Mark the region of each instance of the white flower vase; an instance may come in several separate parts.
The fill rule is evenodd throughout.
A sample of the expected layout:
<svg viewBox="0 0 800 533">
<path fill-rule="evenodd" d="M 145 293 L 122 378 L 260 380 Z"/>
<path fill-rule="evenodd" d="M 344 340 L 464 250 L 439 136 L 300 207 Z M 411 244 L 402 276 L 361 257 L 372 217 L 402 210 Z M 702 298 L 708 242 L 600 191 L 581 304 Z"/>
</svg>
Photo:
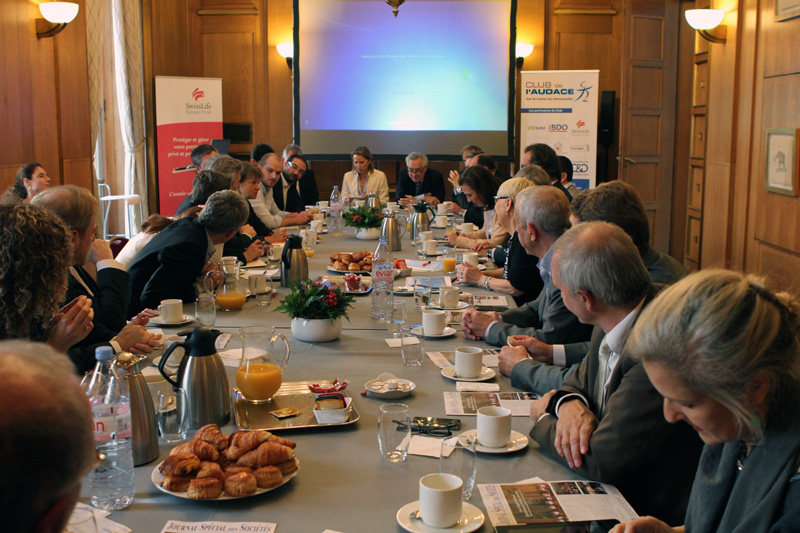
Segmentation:
<svg viewBox="0 0 800 533">
<path fill-rule="evenodd" d="M 375 240 L 379 239 L 381 230 L 379 226 L 374 228 L 359 228 L 356 230 L 355 237 L 356 239 L 365 240 Z"/>
<path fill-rule="evenodd" d="M 338 317 L 333 323 L 328 319 L 315 319 L 293 318 L 291 322 L 291 331 L 293 336 L 299 340 L 310 343 L 327 342 L 335 340 L 340 336 L 342 329 L 342 317 Z"/>
</svg>

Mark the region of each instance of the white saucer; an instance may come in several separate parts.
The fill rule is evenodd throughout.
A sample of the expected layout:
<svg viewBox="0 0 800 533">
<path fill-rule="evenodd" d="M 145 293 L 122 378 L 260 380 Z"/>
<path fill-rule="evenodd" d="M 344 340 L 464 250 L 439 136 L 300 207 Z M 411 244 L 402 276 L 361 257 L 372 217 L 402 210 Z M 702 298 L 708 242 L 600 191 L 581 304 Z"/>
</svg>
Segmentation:
<svg viewBox="0 0 800 533">
<path fill-rule="evenodd" d="M 431 225 L 430 228 L 433 229 L 447 229 L 447 226 L 443 226 Z"/>
<path fill-rule="evenodd" d="M 401 286 L 397 286 L 399 287 L 394 287 L 393 292 L 393 294 L 398 295 L 407 296 L 411 296 L 414 294 L 413 287 Z"/>
<path fill-rule="evenodd" d="M 510 453 L 518 451 L 527 447 L 529 443 L 528 436 L 522 433 L 512 430 L 509 441 L 505 447 L 494 448 L 483 446 L 477 442 L 477 430 L 473 429 L 464 432 L 458 435 L 459 442 L 465 445 L 467 437 L 474 437 L 476 440 L 476 451 L 484 453 L 497 454 Z"/>
<path fill-rule="evenodd" d="M 429 253 L 423 254 L 427 257 L 438 257 L 444 255 L 444 252 L 437 252 L 435 253 Z"/>
<path fill-rule="evenodd" d="M 451 310 L 459 310 L 468 308 L 469 304 L 466 302 L 459 301 L 456 307 L 442 307 L 438 304 L 431 303 L 427 306 L 432 309 Z"/>
<path fill-rule="evenodd" d="M 399 399 L 408 396 L 415 388 L 415 383 L 411 381 L 399 378 L 390 373 L 383 373 L 376 378 L 365 383 L 365 388 L 370 395 L 382 399 Z M 388 388 L 388 383 L 396 383 L 399 388 L 393 389 Z"/>
<path fill-rule="evenodd" d="M 442 338 L 451 336 L 455 334 L 457 330 L 451 327 L 447 327 L 443 330 L 442 334 L 436 335 L 427 334 L 423 335 L 422 328 L 421 326 L 417 326 L 419 327 L 412 328 L 411 332 L 417 336 L 423 336 L 426 338 Z"/>
<path fill-rule="evenodd" d="M 161 316 L 155 316 L 150 318 L 150 322 L 154 324 L 168 326 L 177 326 L 187 324 L 193 321 L 194 317 L 187 315 L 183 315 L 180 321 L 172 323 L 165 322 Z"/>
<path fill-rule="evenodd" d="M 485 381 L 495 377 L 496 373 L 493 369 L 483 366 L 478 377 L 474 378 L 466 378 L 458 377 L 455 373 L 455 366 L 448 366 L 441 369 L 441 374 L 446 378 L 457 381 L 466 381 L 470 382 Z"/>
<path fill-rule="evenodd" d="M 462 512 L 461 517 L 456 524 L 448 528 L 437 528 L 426 524 L 420 519 L 411 518 L 411 514 L 419 510 L 419 502 L 418 500 L 405 505 L 399 509 L 396 516 L 397 521 L 400 526 L 407 531 L 414 533 L 436 533 L 440 532 L 461 533 L 469 533 L 477 530 L 484 524 L 484 514 L 478 507 L 466 502 L 462 502 Z"/>
</svg>

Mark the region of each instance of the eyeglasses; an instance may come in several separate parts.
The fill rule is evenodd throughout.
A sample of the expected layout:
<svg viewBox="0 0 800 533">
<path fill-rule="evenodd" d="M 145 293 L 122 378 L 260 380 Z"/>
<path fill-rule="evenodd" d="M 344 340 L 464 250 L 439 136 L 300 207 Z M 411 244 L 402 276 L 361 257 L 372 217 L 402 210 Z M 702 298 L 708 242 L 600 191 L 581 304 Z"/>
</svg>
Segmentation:
<svg viewBox="0 0 800 533">
<path fill-rule="evenodd" d="M 451 436 L 452 434 L 451 428 L 442 426 L 422 426 L 414 424 L 411 424 L 411 433 L 418 434 L 423 434 L 435 436 Z M 404 422 L 397 420 L 392 420 L 397 426 L 397 431 L 408 431 L 409 426 Z"/>
<path fill-rule="evenodd" d="M 425 172 L 426 168 L 426 167 L 416 169 L 408 168 L 408 173 L 411 174 L 421 174 Z"/>
<path fill-rule="evenodd" d="M 297 171 L 297 173 L 301 176 L 305 174 L 306 170 L 302 169 L 301 169 L 294 163 L 289 163 L 290 167 Z"/>
<path fill-rule="evenodd" d="M 494 196 L 493 198 L 495 203 L 499 201 L 500 200 L 504 199 L 508 199 L 511 197 L 507 196 Z"/>
</svg>

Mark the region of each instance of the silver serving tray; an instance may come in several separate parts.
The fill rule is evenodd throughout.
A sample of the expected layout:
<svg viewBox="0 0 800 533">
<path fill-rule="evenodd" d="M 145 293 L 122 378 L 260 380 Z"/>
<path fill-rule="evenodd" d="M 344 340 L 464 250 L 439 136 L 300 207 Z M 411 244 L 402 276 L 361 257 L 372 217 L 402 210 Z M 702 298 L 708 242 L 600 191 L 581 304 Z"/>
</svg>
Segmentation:
<svg viewBox="0 0 800 533">
<path fill-rule="evenodd" d="M 372 282 L 371 278 L 366 278 L 362 277 L 363 290 L 357 291 L 352 291 L 347 289 L 347 285 L 343 276 L 319 276 L 314 281 L 327 284 L 338 287 L 343 293 L 351 295 L 365 295 L 370 293 L 372 289 Z"/>
<path fill-rule="evenodd" d="M 284 382 L 270 402 L 255 402 L 244 398 L 238 388 L 232 388 L 232 400 L 235 425 L 241 429 L 247 430 L 264 429 L 271 431 L 326 427 L 344 426 L 356 423 L 360 418 L 354 402 L 351 402 L 349 418 L 344 422 L 328 424 L 319 424 L 313 412 L 315 396 L 308 390 L 308 386 L 316 383 L 325 384 L 324 379 L 314 381 Z M 299 415 L 282 419 L 275 418 L 270 412 L 288 407 L 294 407 L 300 411 Z"/>
</svg>

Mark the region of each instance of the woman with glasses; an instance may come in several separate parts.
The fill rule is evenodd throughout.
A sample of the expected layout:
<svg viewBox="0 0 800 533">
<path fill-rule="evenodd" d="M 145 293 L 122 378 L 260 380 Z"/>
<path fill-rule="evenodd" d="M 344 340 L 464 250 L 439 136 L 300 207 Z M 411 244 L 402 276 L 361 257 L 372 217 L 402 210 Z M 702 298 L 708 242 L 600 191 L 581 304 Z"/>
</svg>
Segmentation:
<svg viewBox="0 0 800 533">
<path fill-rule="evenodd" d="M 642 360 L 647 376 L 664 399 L 663 412 L 669 423 L 690 423 L 705 443 L 689 500 L 684 526 L 673 528 L 650 516 L 616 526 L 611 533 L 687 532 L 754 533 L 799 531 L 800 517 L 800 318 L 798 301 L 785 293 L 773 293 L 761 279 L 726 270 L 703 270 L 687 277 L 661 292 L 642 312 L 627 341 L 625 351 Z"/>
<path fill-rule="evenodd" d="M 504 246 L 506 260 L 503 268 L 481 272 L 478 268 L 464 261 L 458 268 L 458 276 L 456 283 L 476 285 L 488 289 L 512 295 L 519 306 L 536 298 L 544 286 L 537 269 L 538 257 L 527 254 L 519 242 L 515 227 L 514 210 L 517 194 L 527 188 L 535 186 L 533 182 L 525 178 L 511 178 L 501 184 L 494 199 L 495 203 L 495 218 L 506 231 L 513 234 Z"/>
<path fill-rule="evenodd" d="M 342 197 L 347 198 L 352 198 L 360 200 L 366 199 L 370 193 L 377 194 L 382 206 L 386 206 L 389 201 L 389 192 L 387 179 L 385 173 L 374 168 L 373 156 L 367 146 L 359 146 L 353 150 L 352 155 L 353 169 L 344 175 L 342 187 Z"/>
<path fill-rule="evenodd" d="M 477 231 L 464 233 L 450 232 L 446 235 L 450 245 L 477 250 L 504 245 L 509 238 L 509 232 L 496 220 L 494 199 L 500 185 L 500 181 L 485 168 L 480 166 L 472 166 L 467 168 L 459 178 L 459 184 L 468 202 L 483 209 L 484 221 L 483 228 Z"/>
</svg>

